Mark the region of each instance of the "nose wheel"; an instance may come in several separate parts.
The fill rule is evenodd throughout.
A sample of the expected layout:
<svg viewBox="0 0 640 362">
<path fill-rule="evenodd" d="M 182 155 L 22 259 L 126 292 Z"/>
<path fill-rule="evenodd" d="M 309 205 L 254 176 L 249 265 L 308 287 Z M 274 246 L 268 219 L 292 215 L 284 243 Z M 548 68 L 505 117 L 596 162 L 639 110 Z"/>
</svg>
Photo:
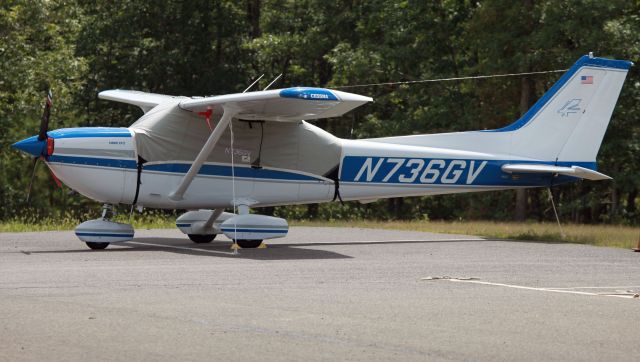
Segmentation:
<svg viewBox="0 0 640 362">
<path fill-rule="evenodd" d="M 96 250 L 100 250 L 104 249 L 108 247 L 110 243 L 106 242 L 86 242 L 86 245 L 91 249 Z"/>
<path fill-rule="evenodd" d="M 110 243 L 123 242 L 132 240 L 134 236 L 134 230 L 132 226 L 128 224 L 120 223 L 110 220 L 115 214 L 112 205 L 106 203 L 103 207 L 102 218 L 86 221 L 76 227 L 75 232 L 76 236 L 82 241 L 91 249 L 96 250 L 105 249 Z"/>
</svg>

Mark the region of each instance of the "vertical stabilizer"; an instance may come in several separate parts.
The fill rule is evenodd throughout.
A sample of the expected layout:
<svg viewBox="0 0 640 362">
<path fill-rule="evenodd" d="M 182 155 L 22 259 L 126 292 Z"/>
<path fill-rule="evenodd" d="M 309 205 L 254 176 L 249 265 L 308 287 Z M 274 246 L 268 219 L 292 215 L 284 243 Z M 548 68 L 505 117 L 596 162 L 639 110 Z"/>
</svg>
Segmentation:
<svg viewBox="0 0 640 362">
<path fill-rule="evenodd" d="M 628 61 L 602 59 L 590 55 L 581 57 L 521 119 L 506 127 L 491 132 L 511 132 L 510 153 L 515 158 L 524 157 L 551 161 L 594 162 L 629 68 L 633 64 Z"/>
</svg>

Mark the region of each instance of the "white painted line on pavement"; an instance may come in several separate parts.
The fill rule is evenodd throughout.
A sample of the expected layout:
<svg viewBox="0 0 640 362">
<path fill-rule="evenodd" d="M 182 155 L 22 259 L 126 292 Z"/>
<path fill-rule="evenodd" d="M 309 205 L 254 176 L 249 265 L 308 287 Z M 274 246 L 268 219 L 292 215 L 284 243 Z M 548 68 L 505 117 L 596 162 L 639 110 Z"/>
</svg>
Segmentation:
<svg viewBox="0 0 640 362">
<path fill-rule="evenodd" d="M 584 286 L 582 287 L 551 287 L 547 289 L 561 290 L 582 289 L 636 289 L 640 290 L 640 286 L 587 286 L 589 287 Z"/>
<path fill-rule="evenodd" d="M 452 282 L 467 283 L 479 284 L 483 285 L 498 286 L 510 288 L 519 289 L 538 291 L 571 294 L 594 296 L 602 296 L 622 298 L 630 299 L 639 298 L 632 294 L 616 294 L 596 293 L 563 289 L 530 287 L 526 286 L 498 283 L 489 282 L 474 280 L 463 280 L 453 278 L 449 279 L 445 279 Z"/>
</svg>

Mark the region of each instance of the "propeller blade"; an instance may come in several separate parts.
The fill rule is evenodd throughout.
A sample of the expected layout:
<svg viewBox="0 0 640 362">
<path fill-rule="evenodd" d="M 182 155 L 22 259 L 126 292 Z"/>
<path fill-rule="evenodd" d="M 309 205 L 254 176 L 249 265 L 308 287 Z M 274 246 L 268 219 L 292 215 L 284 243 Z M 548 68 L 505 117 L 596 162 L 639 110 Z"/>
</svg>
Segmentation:
<svg viewBox="0 0 640 362">
<path fill-rule="evenodd" d="M 58 188 L 62 188 L 62 184 L 60 180 L 57 177 L 54 172 L 50 169 L 50 173 L 54 181 L 58 187 Z"/>
<path fill-rule="evenodd" d="M 51 90 L 49 90 L 46 97 L 44 109 L 41 119 L 40 127 L 38 137 L 38 141 L 42 141 L 47 140 L 48 136 L 47 134 L 49 125 L 50 115 L 51 109 L 53 105 L 53 98 Z M 38 160 L 42 157 L 35 157 L 33 160 L 32 174 L 30 180 L 27 192 L 26 201 L 27 205 L 29 202 L 38 163 Z M 61 187 L 61 183 L 57 177 L 51 172 L 54 180 L 59 187 Z"/>
<path fill-rule="evenodd" d="M 49 124 L 50 114 L 50 110 L 53 104 L 53 98 L 51 90 L 48 91 L 46 100 L 39 131 L 38 140 L 41 141 L 45 140 L 47 137 L 47 133 Z"/>
<path fill-rule="evenodd" d="M 26 203 L 28 204 L 30 200 L 30 196 L 32 188 L 38 162 L 39 158 L 37 157 L 33 159 L 33 169 L 27 192 Z"/>
</svg>

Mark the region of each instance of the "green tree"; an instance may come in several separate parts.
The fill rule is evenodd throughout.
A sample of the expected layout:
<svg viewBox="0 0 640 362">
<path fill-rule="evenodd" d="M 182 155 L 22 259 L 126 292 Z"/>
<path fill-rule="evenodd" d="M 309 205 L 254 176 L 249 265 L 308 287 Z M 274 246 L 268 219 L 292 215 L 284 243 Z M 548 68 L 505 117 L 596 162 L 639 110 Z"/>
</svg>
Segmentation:
<svg viewBox="0 0 640 362">
<path fill-rule="evenodd" d="M 208 95 L 242 91 L 259 74 L 267 75 L 256 88 L 262 88 L 281 72 L 283 77 L 271 87 L 302 85 L 336 87 L 385 82 L 556 69 L 565 68 L 590 50 L 601 56 L 634 60 L 640 52 L 640 2 L 581 0 L 498 0 L 382 1 L 247 0 L 243 1 L 117 0 L 113 1 L 15 0 L 0 4 L 0 181 L 1 219 L 39 211 L 56 216 L 72 209 L 81 213 L 95 206 L 92 201 L 53 188 L 43 166 L 37 174 L 33 207 L 27 210 L 24 199 L 30 172 L 30 160 L 9 148 L 12 143 L 37 132 L 45 91 L 51 87 L 55 97 L 51 128 L 88 125 L 127 126 L 142 114 L 136 107 L 97 100 L 98 91 L 117 88 L 181 95 Z M 497 128 L 513 122 L 559 78 L 557 74 L 395 86 L 373 86 L 344 89 L 374 97 L 375 101 L 339 119 L 315 122 L 340 137 L 356 138 Z M 614 177 L 615 182 L 585 182 L 555 188 L 562 216 L 577 222 L 640 222 L 637 206 L 640 183 L 639 130 L 640 76 L 636 66 L 630 72 L 599 155 L 601 171 Z M 347 218 L 378 218 L 511 219 L 515 193 L 492 192 L 488 193 L 395 199 L 364 205 L 355 203 L 276 208 L 275 213 L 296 217 Z M 524 199 L 529 205 L 526 218 L 541 220 L 552 217 L 545 190 L 530 190 Z"/>
<path fill-rule="evenodd" d="M 67 195 L 53 186 L 53 182 L 43 171 L 45 167 L 41 166 L 34 184 L 33 208 L 27 211 L 25 202 L 27 185 L 31 174 L 31 162 L 9 146 L 16 141 L 37 134 L 47 89 L 53 90 L 55 107 L 52 112 L 52 128 L 60 128 L 81 123 L 84 116 L 74 107 L 72 100 L 81 88 L 82 77 L 87 65 L 83 58 L 75 56 L 75 41 L 82 19 L 75 4 L 62 1 L 8 1 L 0 5 L 0 90 L 0 186 L 0 218 L 6 218 L 38 210 L 58 215 L 65 206 L 78 200 L 67 200 Z"/>
</svg>

